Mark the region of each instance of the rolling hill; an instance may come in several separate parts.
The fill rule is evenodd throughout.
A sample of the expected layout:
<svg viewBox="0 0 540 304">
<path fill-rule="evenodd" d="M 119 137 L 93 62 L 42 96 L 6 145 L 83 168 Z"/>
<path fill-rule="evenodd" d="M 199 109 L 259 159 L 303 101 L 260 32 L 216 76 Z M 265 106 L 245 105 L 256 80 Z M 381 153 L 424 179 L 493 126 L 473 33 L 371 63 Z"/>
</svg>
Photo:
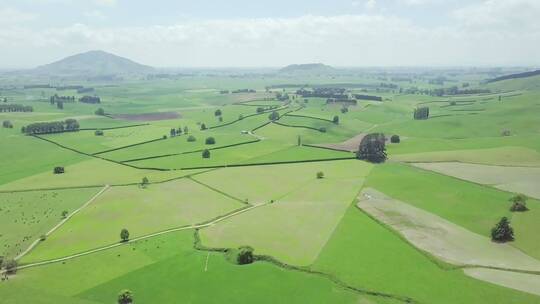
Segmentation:
<svg viewBox="0 0 540 304">
<path fill-rule="evenodd" d="M 32 72 L 39 74 L 60 75 L 83 75 L 87 76 L 108 75 L 139 74 L 144 74 L 153 72 L 154 68 L 134 62 L 132 60 L 99 50 L 95 50 L 70 56 L 55 62 L 35 68 Z"/>
<path fill-rule="evenodd" d="M 295 64 L 289 65 L 279 70 L 280 73 L 287 74 L 332 74 L 337 72 L 336 68 L 320 63 L 312 63 L 308 64 Z"/>
</svg>

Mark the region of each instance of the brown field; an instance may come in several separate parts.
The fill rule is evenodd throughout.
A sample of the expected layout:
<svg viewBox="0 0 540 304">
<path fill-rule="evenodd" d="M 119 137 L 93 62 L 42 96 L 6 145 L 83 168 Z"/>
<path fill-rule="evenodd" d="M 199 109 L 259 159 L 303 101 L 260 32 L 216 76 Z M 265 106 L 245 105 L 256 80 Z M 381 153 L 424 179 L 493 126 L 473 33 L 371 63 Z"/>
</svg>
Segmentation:
<svg viewBox="0 0 540 304">
<path fill-rule="evenodd" d="M 180 114 L 176 112 L 156 112 L 154 113 L 131 114 L 117 114 L 113 115 L 114 118 L 127 120 L 134 121 L 153 121 L 164 120 L 175 119 L 180 117 Z"/>
</svg>

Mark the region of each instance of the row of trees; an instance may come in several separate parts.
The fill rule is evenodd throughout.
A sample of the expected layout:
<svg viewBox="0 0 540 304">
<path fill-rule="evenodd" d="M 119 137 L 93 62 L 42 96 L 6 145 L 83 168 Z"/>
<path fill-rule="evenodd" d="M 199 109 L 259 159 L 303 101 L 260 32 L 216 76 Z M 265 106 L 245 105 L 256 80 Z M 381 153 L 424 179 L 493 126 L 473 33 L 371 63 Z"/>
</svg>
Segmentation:
<svg viewBox="0 0 540 304">
<path fill-rule="evenodd" d="M 52 96 L 49 98 L 50 104 L 54 104 L 58 102 L 62 102 L 62 103 L 66 102 L 67 103 L 71 103 L 75 102 L 75 96 L 60 96 L 56 94 Z"/>
<path fill-rule="evenodd" d="M 33 108 L 32 106 L 28 106 L 16 104 L 0 104 L 0 112 L 33 112 Z"/>
<path fill-rule="evenodd" d="M 101 101 L 100 97 L 96 96 L 84 96 L 79 99 L 79 102 L 93 104 L 100 104 L 101 102 Z"/>
<path fill-rule="evenodd" d="M 171 137 L 180 136 L 182 133 L 187 134 L 188 134 L 188 130 L 189 131 L 187 126 L 185 126 L 182 130 L 182 127 L 178 127 L 177 129 L 173 128 L 172 127 L 170 131 L 170 135 Z"/>
<path fill-rule="evenodd" d="M 429 107 L 419 107 L 414 110 L 413 116 L 415 120 L 424 120 L 429 118 Z"/>
<path fill-rule="evenodd" d="M 29 125 L 22 127 L 21 131 L 26 134 L 32 135 L 33 134 L 43 134 L 58 133 L 68 131 L 78 131 L 80 126 L 77 120 L 73 119 L 67 119 L 64 121 L 42 122 L 37 123 L 33 123 Z"/>
</svg>

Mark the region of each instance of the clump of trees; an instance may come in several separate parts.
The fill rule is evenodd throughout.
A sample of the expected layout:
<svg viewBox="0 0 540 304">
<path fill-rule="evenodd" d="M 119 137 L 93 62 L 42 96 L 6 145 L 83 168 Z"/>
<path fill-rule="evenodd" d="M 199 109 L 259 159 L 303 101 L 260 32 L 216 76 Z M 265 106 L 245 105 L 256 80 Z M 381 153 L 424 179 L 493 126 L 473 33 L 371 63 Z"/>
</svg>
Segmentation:
<svg viewBox="0 0 540 304">
<path fill-rule="evenodd" d="M 2 123 L 3 128 L 13 128 L 13 123 L 12 125 L 11 121 L 7 120 L 4 120 Z"/>
<path fill-rule="evenodd" d="M 119 293 L 118 298 L 117 300 L 118 304 L 129 304 L 133 303 L 133 294 L 130 290 L 124 289 L 126 290 L 123 290 Z"/>
<path fill-rule="evenodd" d="M 64 167 L 58 166 L 54 168 L 53 173 L 56 174 L 61 174 L 65 173 L 65 171 Z"/>
<path fill-rule="evenodd" d="M 492 241 L 497 242 L 502 242 L 500 243 L 511 241 L 515 240 L 514 239 L 514 233 L 513 229 L 510 225 L 510 222 L 507 217 L 503 217 L 495 226 L 491 231 L 491 235 Z"/>
<path fill-rule="evenodd" d="M 91 104 L 100 104 L 101 102 L 101 101 L 100 97 L 96 96 L 84 96 L 80 98 L 79 97 L 79 102 Z"/>
<path fill-rule="evenodd" d="M 37 123 L 33 123 L 29 125 L 22 128 L 21 131 L 26 134 L 30 135 L 37 134 L 42 134 L 59 133 L 67 131 L 78 131 L 80 127 L 79 123 L 74 119 L 67 119 L 64 121 L 42 122 Z"/>
<path fill-rule="evenodd" d="M 279 113 L 276 111 L 272 111 L 272 112 L 269 116 L 269 120 L 274 121 L 278 120 L 280 117 Z"/>
<path fill-rule="evenodd" d="M 393 143 L 400 143 L 400 136 L 398 135 L 392 135 L 390 139 L 390 142 Z"/>
<path fill-rule="evenodd" d="M 419 107 L 415 109 L 414 112 L 413 116 L 415 120 L 424 120 L 429 118 L 429 107 Z"/>
<path fill-rule="evenodd" d="M 99 108 L 95 111 L 95 115 L 102 116 L 106 115 L 105 114 L 105 112 L 103 108 Z"/>
<path fill-rule="evenodd" d="M 4 262 L 5 265 L 4 266 L 7 273 L 8 274 L 14 274 L 17 272 L 18 264 L 16 260 L 12 259 L 11 259 Z"/>
<path fill-rule="evenodd" d="M 59 96 L 56 94 L 52 96 L 51 96 L 49 100 L 51 105 L 55 104 L 56 103 L 61 103 L 68 102 L 66 103 L 75 102 L 75 97 L 73 96 Z"/>
<path fill-rule="evenodd" d="M 212 145 L 216 143 L 216 141 L 214 137 L 208 137 L 207 139 L 206 137 L 205 144 L 210 145 Z"/>
<path fill-rule="evenodd" d="M 383 163 L 387 158 L 385 143 L 385 138 L 384 134 L 380 133 L 372 133 L 367 135 L 361 140 L 357 154 L 357 158 L 361 160 L 366 160 L 373 163 Z"/>
<path fill-rule="evenodd" d="M 121 241 L 122 242 L 127 242 L 129 239 L 129 235 L 130 235 L 128 230 L 125 228 L 124 227 L 121 231 L 120 235 Z"/>
<path fill-rule="evenodd" d="M 238 248 L 237 259 L 236 257 L 237 264 L 242 265 L 250 264 L 253 263 L 254 259 L 253 253 L 254 249 L 252 247 L 248 246 L 243 246 Z"/>
<path fill-rule="evenodd" d="M 515 212 L 522 212 L 527 211 L 529 210 L 526 205 L 527 198 L 525 195 L 521 194 L 518 194 L 509 199 L 511 203 L 512 201 L 512 204 L 510 208 L 510 211 Z"/>
<path fill-rule="evenodd" d="M 101 130 L 96 130 L 95 133 L 96 136 L 103 136 L 104 134 L 105 133 Z"/>
<path fill-rule="evenodd" d="M 195 142 L 196 140 L 196 139 L 193 135 L 189 135 L 187 139 L 188 142 Z"/>
<path fill-rule="evenodd" d="M 316 173 L 316 177 L 317 179 L 321 179 L 324 178 L 324 173 L 321 171 L 320 171 Z"/>
<path fill-rule="evenodd" d="M 0 104 L 0 112 L 33 112 L 33 108 L 32 106 L 28 106 L 16 104 Z"/>
<path fill-rule="evenodd" d="M 181 127 L 180 127 L 176 129 L 174 128 L 173 127 L 170 131 L 170 137 L 173 137 L 180 136 L 182 133 L 183 132 Z"/>
<path fill-rule="evenodd" d="M 208 149 L 204 149 L 202 152 L 202 157 L 205 158 L 210 158 L 210 151 Z"/>
</svg>

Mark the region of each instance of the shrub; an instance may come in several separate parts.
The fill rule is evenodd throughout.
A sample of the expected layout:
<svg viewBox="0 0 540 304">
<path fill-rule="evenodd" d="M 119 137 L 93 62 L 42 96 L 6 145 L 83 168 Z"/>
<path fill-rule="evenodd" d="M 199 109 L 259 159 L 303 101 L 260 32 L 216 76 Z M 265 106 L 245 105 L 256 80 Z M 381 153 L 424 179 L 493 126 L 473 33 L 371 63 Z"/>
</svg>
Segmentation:
<svg viewBox="0 0 540 304">
<path fill-rule="evenodd" d="M 237 263 L 240 265 L 244 265 L 253 263 L 254 260 L 253 255 L 253 248 L 248 246 L 243 246 L 238 248 L 237 259 Z"/>
<path fill-rule="evenodd" d="M 341 109 L 341 113 L 345 114 L 346 113 L 349 111 L 348 108 L 349 107 L 343 106 Z"/>
<path fill-rule="evenodd" d="M 203 122 L 200 127 L 201 130 L 206 130 L 207 128 L 205 124 Z"/>
<path fill-rule="evenodd" d="M 13 124 L 10 122 L 12 121 L 6 120 L 2 123 L 3 128 L 13 128 Z"/>
<path fill-rule="evenodd" d="M 414 110 L 414 115 L 413 115 L 415 120 L 424 120 L 429 118 L 429 107 L 419 107 Z"/>
<path fill-rule="evenodd" d="M 96 136 L 103 136 L 104 134 L 105 133 L 101 130 L 96 130 L 95 133 Z"/>
<path fill-rule="evenodd" d="M 143 177 L 141 183 L 141 187 L 145 188 L 149 183 L 149 179 L 147 177 Z"/>
<path fill-rule="evenodd" d="M 322 171 L 318 171 L 316 175 L 317 179 L 321 179 L 324 178 L 324 173 Z"/>
<path fill-rule="evenodd" d="M 58 166 L 54 168 L 53 173 L 56 174 L 63 174 L 65 172 L 64 167 L 63 167 Z"/>
<path fill-rule="evenodd" d="M 393 143 L 400 143 L 400 139 L 399 135 L 392 135 L 390 140 L 392 144 Z"/>
<path fill-rule="evenodd" d="M 129 290 L 125 289 L 120 292 L 118 296 L 118 301 L 117 299 L 118 304 L 129 304 L 133 303 L 133 293 Z"/>
<path fill-rule="evenodd" d="M 317 130 L 319 130 L 319 132 L 325 133 L 327 130 L 325 127 L 321 127 Z"/>
<path fill-rule="evenodd" d="M 196 140 L 196 139 L 193 135 L 189 135 L 191 136 L 188 136 L 187 141 L 190 142 L 195 142 Z"/>
<path fill-rule="evenodd" d="M 501 136 L 505 136 L 503 137 L 509 136 L 511 135 L 511 131 L 509 129 L 505 129 L 501 131 Z"/>
<path fill-rule="evenodd" d="M 105 115 L 105 112 L 103 108 L 99 108 L 95 111 L 95 115 L 101 116 Z"/>
<path fill-rule="evenodd" d="M 503 217 L 495 226 L 491 231 L 491 237 L 494 242 L 506 242 L 514 240 L 514 232 L 507 217 Z"/>
<path fill-rule="evenodd" d="M 214 116 L 222 116 L 222 111 L 219 109 L 217 109 L 214 114 L 216 115 Z"/>
<path fill-rule="evenodd" d="M 339 124 L 339 115 L 338 117 L 337 115 L 333 117 L 333 123 L 335 124 Z"/>
<path fill-rule="evenodd" d="M 121 241 L 122 242 L 127 242 L 129 239 L 129 235 L 130 235 L 128 230 L 125 228 L 124 227 L 121 231 L 120 235 Z"/>
<path fill-rule="evenodd" d="M 45 241 L 47 237 L 45 236 L 47 235 L 41 235 L 40 237 L 40 241 Z"/>
<path fill-rule="evenodd" d="M 510 201 L 512 202 L 512 206 L 510 207 L 510 211 L 515 212 L 521 212 L 528 211 L 528 209 L 526 205 L 527 198 L 526 196 L 522 194 L 518 194 L 511 198 Z"/>
<path fill-rule="evenodd" d="M 212 145 L 216 143 L 215 138 L 213 137 L 208 137 L 207 139 L 206 137 L 205 144 L 210 145 Z"/>
<path fill-rule="evenodd" d="M 210 158 L 210 151 L 207 149 L 206 149 L 202 151 L 202 157 L 205 158 Z"/>
<path fill-rule="evenodd" d="M 62 218 L 65 218 L 63 219 L 67 218 L 68 214 L 68 211 L 67 210 L 63 210 L 61 214 Z"/>
</svg>

